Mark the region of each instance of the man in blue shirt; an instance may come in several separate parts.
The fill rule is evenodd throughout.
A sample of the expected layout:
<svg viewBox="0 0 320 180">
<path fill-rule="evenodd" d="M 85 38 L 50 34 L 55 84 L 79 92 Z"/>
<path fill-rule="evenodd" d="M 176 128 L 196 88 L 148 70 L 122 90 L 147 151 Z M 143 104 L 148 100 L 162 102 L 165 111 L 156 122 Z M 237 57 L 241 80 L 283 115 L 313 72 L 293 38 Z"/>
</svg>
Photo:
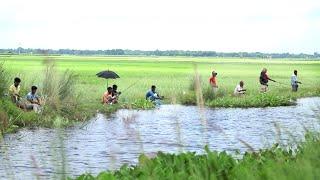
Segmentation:
<svg viewBox="0 0 320 180">
<path fill-rule="evenodd" d="M 28 93 L 26 98 L 27 98 L 28 103 L 27 101 L 27 103 L 26 108 L 30 110 L 34 110 L 37 113 L 41 112 L 40 111 L 40 99 L 38 95 L 36 94 L 37 90 L 37 87 L 36 86 L 32 86 L 31 88 L 31 92 Z"/>
<path fill-rule="evenodd" d="M 293 92 L 297 92 L 298 88 L 298 84 L 302 84 L 302 83 L 298 81 L 297 72 L 297 70 L 294 70 L 294 74 L 291 76 L 291 80 L 292 90 Z"/>
<path fill-rule="evenodd" d="M 156 86 L 154 85 L 151 86 L 151 90 L 149 90 L 146 94 L 146 100 L 149 100 L 156 103 L 156 104 L 160 104 L 160 103 L 159 99 L 160 100 L 164 97 L 162 97 L 158 94 L 157 94 L 155 90 L 156 90 Z"/>
</svg>

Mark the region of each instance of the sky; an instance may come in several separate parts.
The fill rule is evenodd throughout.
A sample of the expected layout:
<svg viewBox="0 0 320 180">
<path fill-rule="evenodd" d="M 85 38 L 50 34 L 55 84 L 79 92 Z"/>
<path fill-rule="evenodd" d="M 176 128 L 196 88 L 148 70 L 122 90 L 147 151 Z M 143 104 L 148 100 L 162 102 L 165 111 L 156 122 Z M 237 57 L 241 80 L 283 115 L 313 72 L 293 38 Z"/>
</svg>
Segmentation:
<svg viewBox="0 0 320 180">
<path fill-rule="evenodd" d="M 0 4 L 0 48 L 15 48 L 20 47 L 27 48 L 60 49 L 66 48 L 75 49 L 116 49 L 149 50 L 207 50 L 223 52 L 242 52 L 309 53 L 320 52 L 320 0 L 314 0 L 85 0 L 3 0 Z"/>
</svg>

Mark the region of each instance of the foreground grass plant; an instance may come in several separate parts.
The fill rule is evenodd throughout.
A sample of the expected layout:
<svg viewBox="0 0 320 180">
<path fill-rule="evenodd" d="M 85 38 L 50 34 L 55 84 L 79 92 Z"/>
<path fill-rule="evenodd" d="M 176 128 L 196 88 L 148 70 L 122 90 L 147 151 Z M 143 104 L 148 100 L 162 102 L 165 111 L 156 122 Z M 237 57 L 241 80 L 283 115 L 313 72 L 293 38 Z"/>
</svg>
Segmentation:
<svg viewBox="0 0 320 180">
<path fill-rule="evenodd" d="M 205 149 L 206 153 L 201 155 L 191 152 L 182 153 L 177 155 L 159 152 L 156 157 L 150 158 L 144 155 L 140 155 L 138 165 L 134 166 L 123 165 L 119 170 L 102 172 L 96 176 L 89 174 L 84 174 L 74 179 L 77 180 L 93 180 L 97 179 L 101 180 L 116 179 L 226 179 L 287 179 L 320 179 L 320 142 L 319 135 L 308 134 L 305 141 L 296 148 L 281 149 L 276 143 L 272 148 L 265 150 L 261 150 L 257 152 L 245 153 L 241 159 L 236 159 L 225 152 L 210 151 L 207 147 Z"/>
</svg>

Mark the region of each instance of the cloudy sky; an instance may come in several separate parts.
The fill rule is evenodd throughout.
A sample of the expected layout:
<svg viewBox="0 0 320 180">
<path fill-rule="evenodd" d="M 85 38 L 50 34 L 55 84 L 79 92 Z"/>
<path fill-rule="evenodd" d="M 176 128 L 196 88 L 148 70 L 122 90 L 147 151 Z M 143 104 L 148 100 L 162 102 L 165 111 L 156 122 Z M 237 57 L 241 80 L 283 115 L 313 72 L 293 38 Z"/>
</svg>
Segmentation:
<svg viewBox="0 0 320 180">
<path fill-rule="evenodd" d="M 53 0 L 7 0 L 0 3 L 0 48 L 15 48 L 19 46 L 26 48 L 47 48 L 58 49 L 62 48 L 85 49 L 111 49 L 116 48 L 150 50 L 158 49 L 163 50 L 171 49 L 188 50 L 211 50 L 227 52 L 234 51 L 245 51 L 307 53 L 320 52 L 320 0 L 314 0 L 177 0 Z"/>
</svg>

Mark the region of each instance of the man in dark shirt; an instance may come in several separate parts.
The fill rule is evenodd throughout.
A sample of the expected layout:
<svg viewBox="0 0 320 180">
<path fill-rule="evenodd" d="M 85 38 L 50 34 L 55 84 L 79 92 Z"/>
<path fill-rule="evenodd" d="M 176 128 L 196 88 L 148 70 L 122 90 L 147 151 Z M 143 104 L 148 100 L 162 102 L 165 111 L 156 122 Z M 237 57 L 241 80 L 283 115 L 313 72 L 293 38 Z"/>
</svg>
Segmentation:
<svg viewBox="0 0 320 180">
<path fill-rule="evenodd" d="M 268 82 L 269 80 L 275 82 L 276 82 L 276 81 L 270 78 L 269 77 L 267 74 L 267 69 L 265 68 L 264 67 L 262 71 L 261 71 L 259 80 L 261 85 L 261 90 L 259 91 L 263 92 L 267 92 L 268 88 Z"/>
<path fill-rule="evenodd" d="M 117 88 L 118 87 L 115 83 L 112 88 L 113 89 L 112 93 L 112 97 L 116 98 L 113 100 L 113 103 L 118 103 L 118 99 L 121 94 L 121 92 L 119 92 L 118 93 Z"/>
</svg>

